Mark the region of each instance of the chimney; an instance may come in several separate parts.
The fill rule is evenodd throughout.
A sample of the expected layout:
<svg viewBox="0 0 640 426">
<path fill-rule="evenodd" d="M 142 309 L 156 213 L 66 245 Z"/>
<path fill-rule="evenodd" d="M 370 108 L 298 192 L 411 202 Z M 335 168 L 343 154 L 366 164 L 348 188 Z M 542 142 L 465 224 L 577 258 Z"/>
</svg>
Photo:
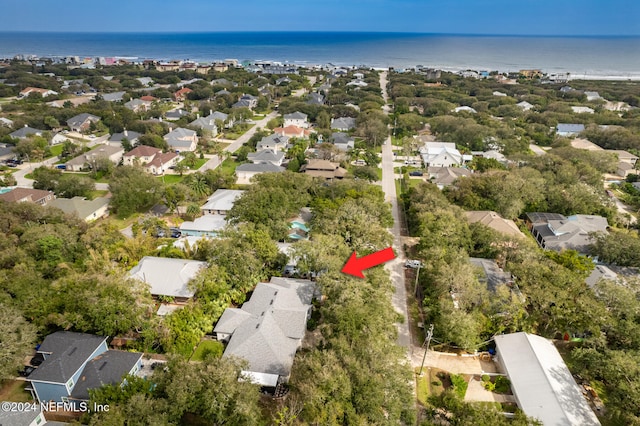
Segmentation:
<svg viewBox="0 0 640 426">
<path fill-rule="evenodd" d="M 26 124 L 23 126 L 26 128 L 29 126 Z"/>
<path fill-rule="evenodd" d="M 125 127 L 123 134 L 124 132 L 124 136 L 127 137 L 128 137 L 128 132 L 126 128 Z"/>
<path fill-rule="evenodd" d="M 199 113 L 196 114 L 198 120 L 200 117 Z"/>
</svg>

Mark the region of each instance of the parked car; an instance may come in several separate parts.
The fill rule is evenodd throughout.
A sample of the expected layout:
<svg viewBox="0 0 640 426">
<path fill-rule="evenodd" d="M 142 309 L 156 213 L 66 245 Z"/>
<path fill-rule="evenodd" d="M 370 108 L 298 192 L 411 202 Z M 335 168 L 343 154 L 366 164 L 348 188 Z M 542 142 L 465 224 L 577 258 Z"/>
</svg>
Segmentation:
<svg viewBox="0 0 640 426">
<path fill-rule="evenodd" d="M 170 228 L 170 237 L 173 238 L 177 238 L 181 237 L 181 232 L 179 228 Z"/>
<path fill-rule="evenodd" d="M 411 176 L 423 176 L 423 172 L 421 171 L 415 170 L 417 171 L 413 171 L 408 174 Z"/>
<path fill-rule="evenodd" d="M 62 170 L 66 170 L 66 164 L 58 164 L 57 166 L 56 164 L 56 169 Z"/>
<path fill-rule="evenodd" d="M 420 261 L 418 260 L 412 260 L 410 259 L 405 262 L 405 267 L 414 269 L 416 268 L 420 268 L 422 265 Z"/>
<path fill-rule="evenodd" d="M 29 366 L 24 366 L 23 369 L 22 369 L 18 372 L 21 377 L 26 377 L 30 375 L 35 369 L 35 367 Z"/>
</svg>

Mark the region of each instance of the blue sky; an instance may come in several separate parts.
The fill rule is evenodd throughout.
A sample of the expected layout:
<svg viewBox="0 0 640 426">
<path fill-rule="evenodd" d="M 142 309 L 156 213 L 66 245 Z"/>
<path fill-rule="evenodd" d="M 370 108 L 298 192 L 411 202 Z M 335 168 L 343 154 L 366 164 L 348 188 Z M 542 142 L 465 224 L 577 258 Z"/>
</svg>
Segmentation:
<svg viewBox="0 0 640 426">
<path fill-rule="evenodd" d="M 457 34 L 558 35 L 640 35 L 640 0 L 634 0 L 429 0 L 212 0 L 113 0 L 107 1 L 85 0 L 2 0 L 0 19 L 0 31 L 122 32 L 198 32 L 233 31 L 358 31 L 415 32 Z"/>
</svg>

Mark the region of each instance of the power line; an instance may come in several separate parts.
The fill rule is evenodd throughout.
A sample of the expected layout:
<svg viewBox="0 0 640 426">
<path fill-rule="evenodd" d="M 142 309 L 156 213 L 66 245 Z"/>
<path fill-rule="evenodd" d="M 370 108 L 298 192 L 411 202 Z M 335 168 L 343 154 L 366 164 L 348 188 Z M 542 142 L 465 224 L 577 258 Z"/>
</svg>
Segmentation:
<svg viewBox="0 0 640 426">
<path fill-rule="evenodd" d="M 426 346 L 421 365 L 419 372 L 419 375 L 421 375 L 430 343 L 431 339 L 433 335 L 434 326 L 435 325 L 431 324 L 430 325 L 427 335 L 423 344 L 423 346 Z"/>
</svg>

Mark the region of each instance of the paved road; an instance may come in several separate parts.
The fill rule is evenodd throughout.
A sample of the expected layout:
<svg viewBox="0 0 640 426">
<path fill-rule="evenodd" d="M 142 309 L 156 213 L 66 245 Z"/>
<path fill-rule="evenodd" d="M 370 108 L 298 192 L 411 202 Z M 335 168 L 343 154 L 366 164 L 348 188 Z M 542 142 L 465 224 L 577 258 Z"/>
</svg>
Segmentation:
<svg viewBox="0 0 640 426">
<path fill-rule="evenodd" d="M 393 247 L 396 254 L 397 258 L 392 261 L 387 263 L 385 267 L 390 273 L 394 289 L 394 294 L 392 298 L 392 302 L 394 309 L 404 317 L 404 322 L 397 324 L 398 330 L 398 344 L 407 350 L 407 357 L 410 358 L 412 350 L 411 339 L 411 335 L 409 329 L 409 319 L 406 300 L 407 300 L 403 266 L 405 261 L 401 237 L 400 222 L 400 214 L 396 191 L 394 171 L 394 159 L 390 137 L 389 136 L 382 147 L 382 188 L 385 194 L 385 200 L 391 204 L 394 224 L 390 231 L 394 237 Z M 388 102 L 388 96 L 386 88 L 387 82 L 387 72 L 380 73 L 380 84 L 385 102 Z M 384 112 L 389 113 L 389 108 L 387 107 Z"/>
<path fill-rule="evenodd" d="M 546 154 L 546 151 L 538 146 L 539 145 L 531 144 L 530 143 L 529 147 L 536 155 L 541 156 Z"/>
<path fill-rule="evenodd" d="M 256 122 L 254 126 L 236 140 L 231 142 L 224 150 L 229 153 L 233 153 L 239 149 L 243 145 L 254 135 L 259 128 L 265 128 L 269 121 L 277 116 L 277 112 L 273 111 L 266 116 L 261 120 Z M 203 172 L 210 169 L 212 170 L 218 167 L 222 161 L 218 156 L 213 155 L 198 171 Z"/>
</svg>

